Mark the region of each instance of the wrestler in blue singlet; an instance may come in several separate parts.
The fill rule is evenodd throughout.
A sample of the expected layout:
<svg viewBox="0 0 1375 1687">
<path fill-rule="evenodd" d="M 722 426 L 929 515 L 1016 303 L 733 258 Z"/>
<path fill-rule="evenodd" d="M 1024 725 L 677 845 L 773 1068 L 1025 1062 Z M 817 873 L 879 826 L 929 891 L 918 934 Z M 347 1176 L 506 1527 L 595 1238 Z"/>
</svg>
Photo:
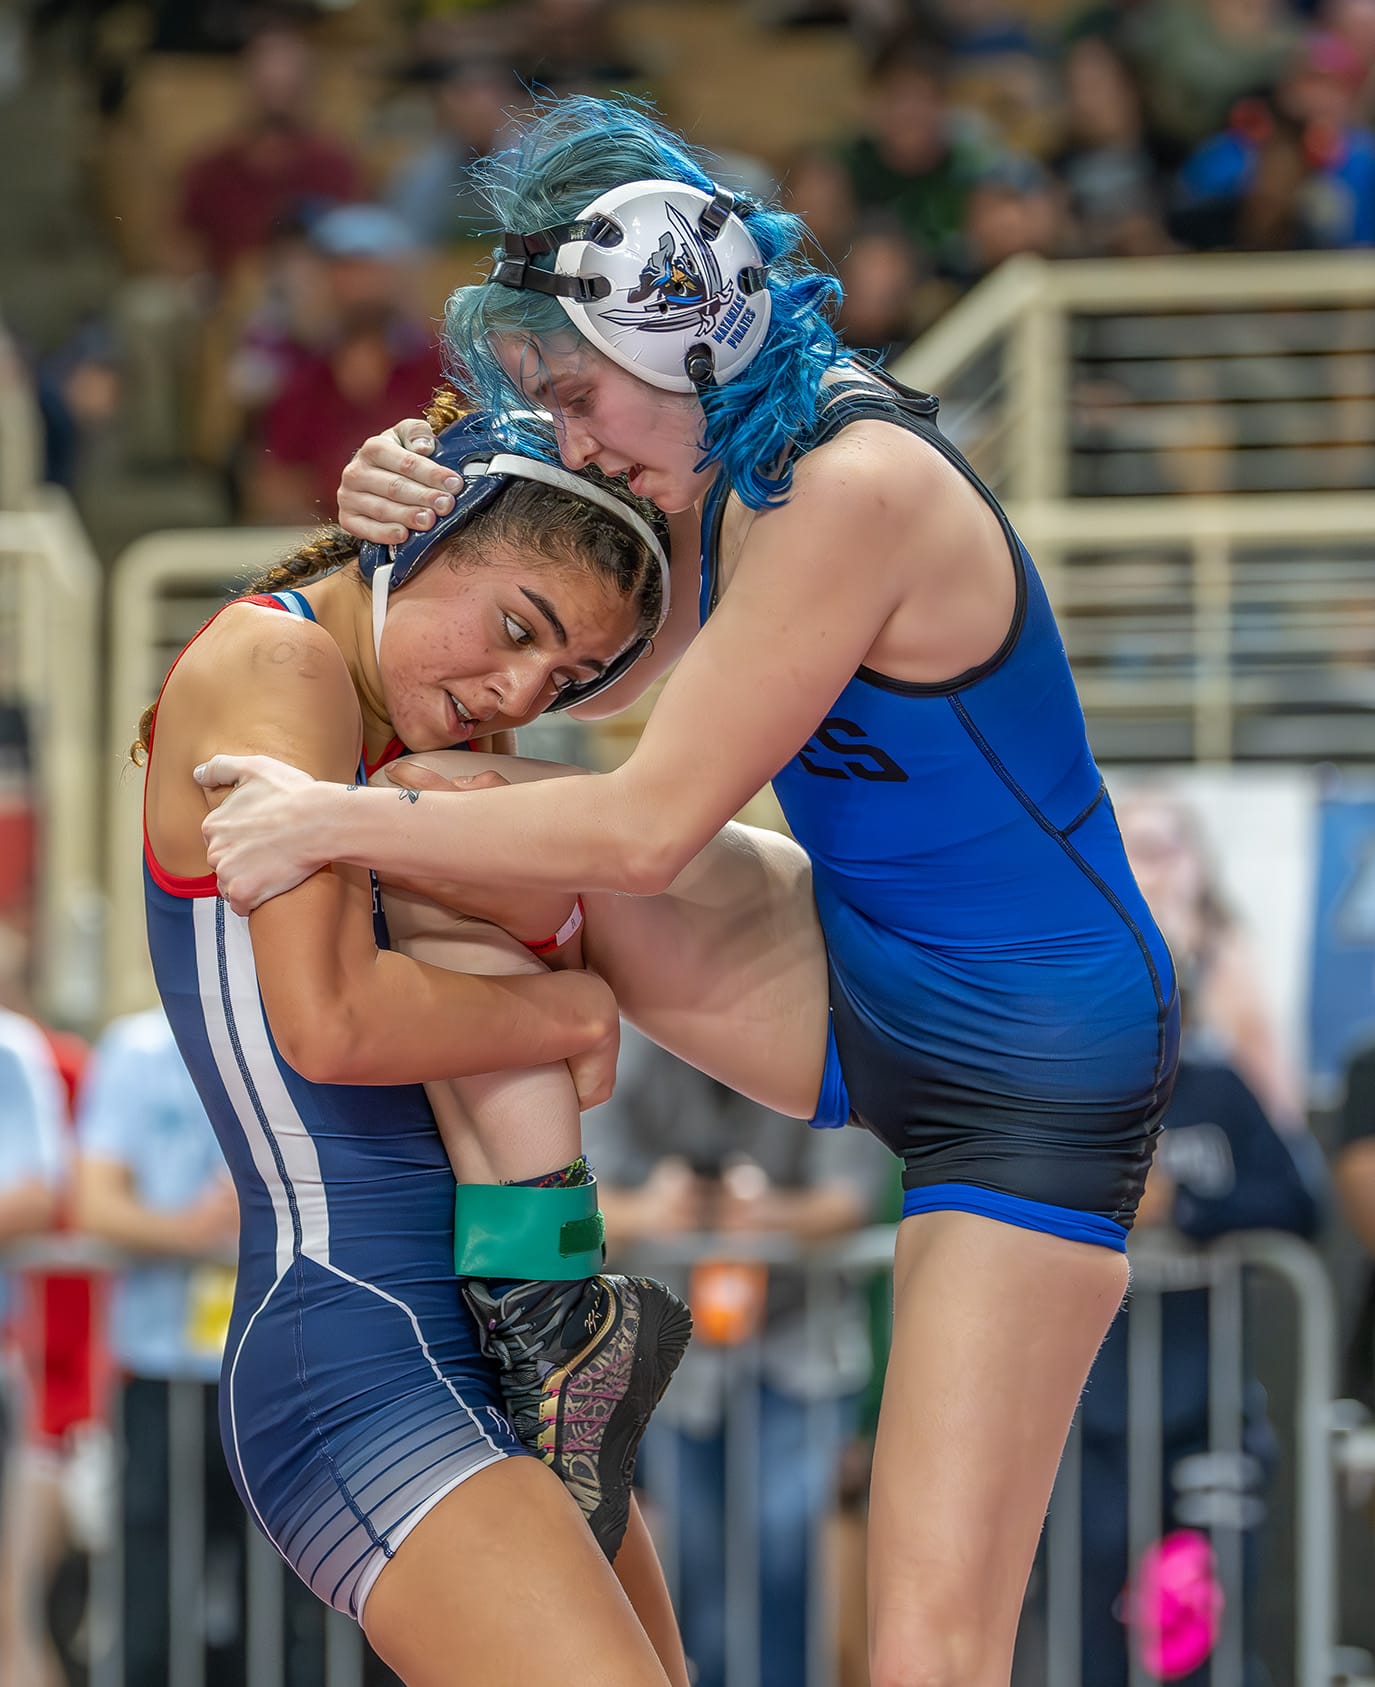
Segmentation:
<svg viewBox="0 0 1375 1687">
<path fill-rule="evenodd" d="M 1017 582 L 1016 609 L 1006 639 L 990 660 L 942 684 L 913 684 L 860 668 L 803 748 L 772 782 L 790 828 L 812 861 L 815 897 L 830 959 L 832 1032 L 816 1125 L 862 1123 L 904 1159 L 905 1214 L 954 1207 L 1076 1239 L 1124 1248 L 1172 1082 L 1178 1046 L 1178 1008 L 1171 958 L 1129 870 L 1109 799 L 1089 747 L 1063 643 L 1032 561 L 987 487 L 935 426 L 937 401 L 872 372 L 828 388 L 810 449 L 858 418 L 892 421 L 938 449 L 985 497 L 1006 533 Z M 703 525 L 702 619 L 715 604 L 717 544 L 728 488 L 721 476 L 710 490 Z"/>
<path fill-rule="evenodd" d="M 178 878 L 159 867 L 145 834 L 145 892 L 149 943 L 157 984 L 179 1047 L 218 1136 L 239 1196 L 241 1228 L 236 1294 L 219 1389 L 221 1432 L 230 1470 L 249 1514 L 318 1597 L 359 1620 L 369 1589 L 400 1541 L 445 1494 L 488 1463 L 525 1452 L 505 1416 L 496 1368 L 479 1351 L 475 1324 L 460 1300 L 453 1268 L 453 1177 L 423 1087 L 308 1083 L 282 1060 L 263 1012 L 248 924 L 217 897 L 214 877 Z M 305 598 L 289 592 L 250 600 L 310 616 Z"/>
</svg>

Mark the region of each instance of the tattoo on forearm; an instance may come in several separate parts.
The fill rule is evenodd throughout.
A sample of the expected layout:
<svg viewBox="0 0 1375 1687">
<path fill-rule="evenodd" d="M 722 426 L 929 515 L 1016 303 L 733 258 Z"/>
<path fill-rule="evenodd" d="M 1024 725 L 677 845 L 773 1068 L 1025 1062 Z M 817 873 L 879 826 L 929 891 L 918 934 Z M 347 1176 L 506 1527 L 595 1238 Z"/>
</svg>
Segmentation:
<svg viewBox="0 0 1375 1687">
<path fill-rule="evenodd" d="M 413 803 L 417 802 L 420 794 L 417 790 L 407 788 L 403 788 L 398 793 L 401 800 L 407 800 Z"/>
<path fill-rule="evenodd" d="M 349 792 L 357 792 L 361 787 L 356 783 L 350 783 L 344 788 Z"/>
</svg>

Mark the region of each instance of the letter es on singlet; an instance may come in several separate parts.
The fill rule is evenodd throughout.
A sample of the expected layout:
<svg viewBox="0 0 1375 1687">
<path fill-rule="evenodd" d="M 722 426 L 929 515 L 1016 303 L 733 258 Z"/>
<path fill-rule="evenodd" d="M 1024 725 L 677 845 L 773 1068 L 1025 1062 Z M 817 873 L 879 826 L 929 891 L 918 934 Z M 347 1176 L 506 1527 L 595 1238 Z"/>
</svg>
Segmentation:
<svg viewBox="0 0 1375 1687">
<path fill-rule="evenodd" d="M 856 778 L 872 782 L 907 783 L 908 774 L 886 751 L 865 741 L 864 730 L 857 724 L 838 717 L 828 717 L 799 753 L 798 759 L 803 768 L 814 776 L 835 779 Z"/>
</svg>

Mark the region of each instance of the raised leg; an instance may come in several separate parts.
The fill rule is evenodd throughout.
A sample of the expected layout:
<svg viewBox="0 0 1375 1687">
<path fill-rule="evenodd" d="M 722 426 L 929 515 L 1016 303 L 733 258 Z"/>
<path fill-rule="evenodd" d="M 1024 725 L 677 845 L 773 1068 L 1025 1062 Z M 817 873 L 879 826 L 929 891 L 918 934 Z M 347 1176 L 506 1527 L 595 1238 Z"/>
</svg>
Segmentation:
<svg viewBox="0 0 1375 1687">
<path fill-rule="evenodd" d="M 651 1279 L 598 1276 L 600 1256 L 595 1240 L 561 1270 L 544 1262 L 552 1251 L 505 1242 L 495 1264 L 487 1241 L 480 1259 L 461 1245 L 491 1223 L 465 1224 L 457 1219 L 461 1291 L 478 1324 L 484 1350 L 501 1364 L 503 1392 L 516 1432 L 566 1483 L 607 1555 L 619 1561 L 631 1516 L 631 1480 L 636 1449 L 650 1414 L 685 1348 L 691 1324 L 687 1310 L 667 1288 Z M 545 1239 L 564 1235 L 561 1197 L 555 1189 L 498 1190 L 493 1185 L 539 1179 L 566 1169 L 582 1150 L 578 1098 L 569 1070 L 561 1064 L 531 1070 L 472 1075 L 425 1086 L 458 1182 L 488 1188 L 462 1191 L 467 1197 L 517 1196 Z M 444 910 L 410 893 L 387 892 L 384 901 L 391 935 L 409 955 L 449 969 L 501 975 L 539 970 L 543 964 L 499 928 Z M 586 1200 L 585 1215 L 596 1213 L 595 1197 L 583 1174 L 568 1193 Z M 653 1590 L 647 1571 L 635 1581 L 648 1600 Z M 510 1226 L 510 1208 L 502 1206 L 500 1224 Z M 648 1606 L 646 1623 L 659 1620 Z"/>
<path fill-rule="evenodd" d="M 828 990 L 825 950 L 812 894 L 810 864 L 799 846 L 777 834 L 732 823 L 705 848 L 662 896 L 642 898 L 602 893 L 587 897 L 586 960 L 612 984 L 625 1016 L 655 1042 L 738 1091 L 780 1112 L 804 1119 L 813 1116 L 819 1092 L 827 1038 Z M 495 771 L 512 783 L 573 773 L 576 769 L 520 758 L 445 751 L 412 759 L 451 778 Z"/>
<path fill-rule="evenodd" d="M 577 1094 L 566 1064 L 477 1075 L 425 1085 L 452 1166 L 458 1181 L 476 1183 L 517 1182 L 542 1176 L 568 1164 L 581 1152 L 581 1130 Z M 513 938 L 491 924 L 454 913 L 410 893 L 388 890 L 383 901 L 392 942 L 414 958 L 454 971 L 507 975 L 542 971 L 544 965 Z"/>
</svg>

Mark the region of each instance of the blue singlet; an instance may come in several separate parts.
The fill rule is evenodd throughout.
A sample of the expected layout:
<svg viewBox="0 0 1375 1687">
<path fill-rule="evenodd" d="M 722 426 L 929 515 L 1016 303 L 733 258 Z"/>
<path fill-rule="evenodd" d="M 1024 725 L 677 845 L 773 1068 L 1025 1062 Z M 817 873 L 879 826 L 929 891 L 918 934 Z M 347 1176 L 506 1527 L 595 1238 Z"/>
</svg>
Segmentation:
<svg viewBox="0 0 1375 1687">
<path fill-rule="evenodd" d="M 904 1159 L 905 1213 L 954 1207 L 1110 1247 L 1124 1247 L 1173 1078 L 1178 1042 L 1178 1009 L 1171 958 L 1128 867 L 1113 811 L 1091 753 L 1062 640 L 1032 561 L 992 495 L 935 425 L 936 401 L 870 372 L 828 389 L 822 420 L 803 448 L 821 445 L 854 419 L 882 419 L 915 434 L 974 484 L 1001 520 L 1017 580 L 1016 610 L 1002 646 L 987 662 L 942 684 L 913 684 L 861 668 L 773 784 L 793 835 L 809 855 L 831 974 L 832 1034 L 817 1125 L 861 1122 Z M 717 546 L 728 486 L 718 477 L 704 510 L 702 619 L 715 604 Z"/>
</svg>

